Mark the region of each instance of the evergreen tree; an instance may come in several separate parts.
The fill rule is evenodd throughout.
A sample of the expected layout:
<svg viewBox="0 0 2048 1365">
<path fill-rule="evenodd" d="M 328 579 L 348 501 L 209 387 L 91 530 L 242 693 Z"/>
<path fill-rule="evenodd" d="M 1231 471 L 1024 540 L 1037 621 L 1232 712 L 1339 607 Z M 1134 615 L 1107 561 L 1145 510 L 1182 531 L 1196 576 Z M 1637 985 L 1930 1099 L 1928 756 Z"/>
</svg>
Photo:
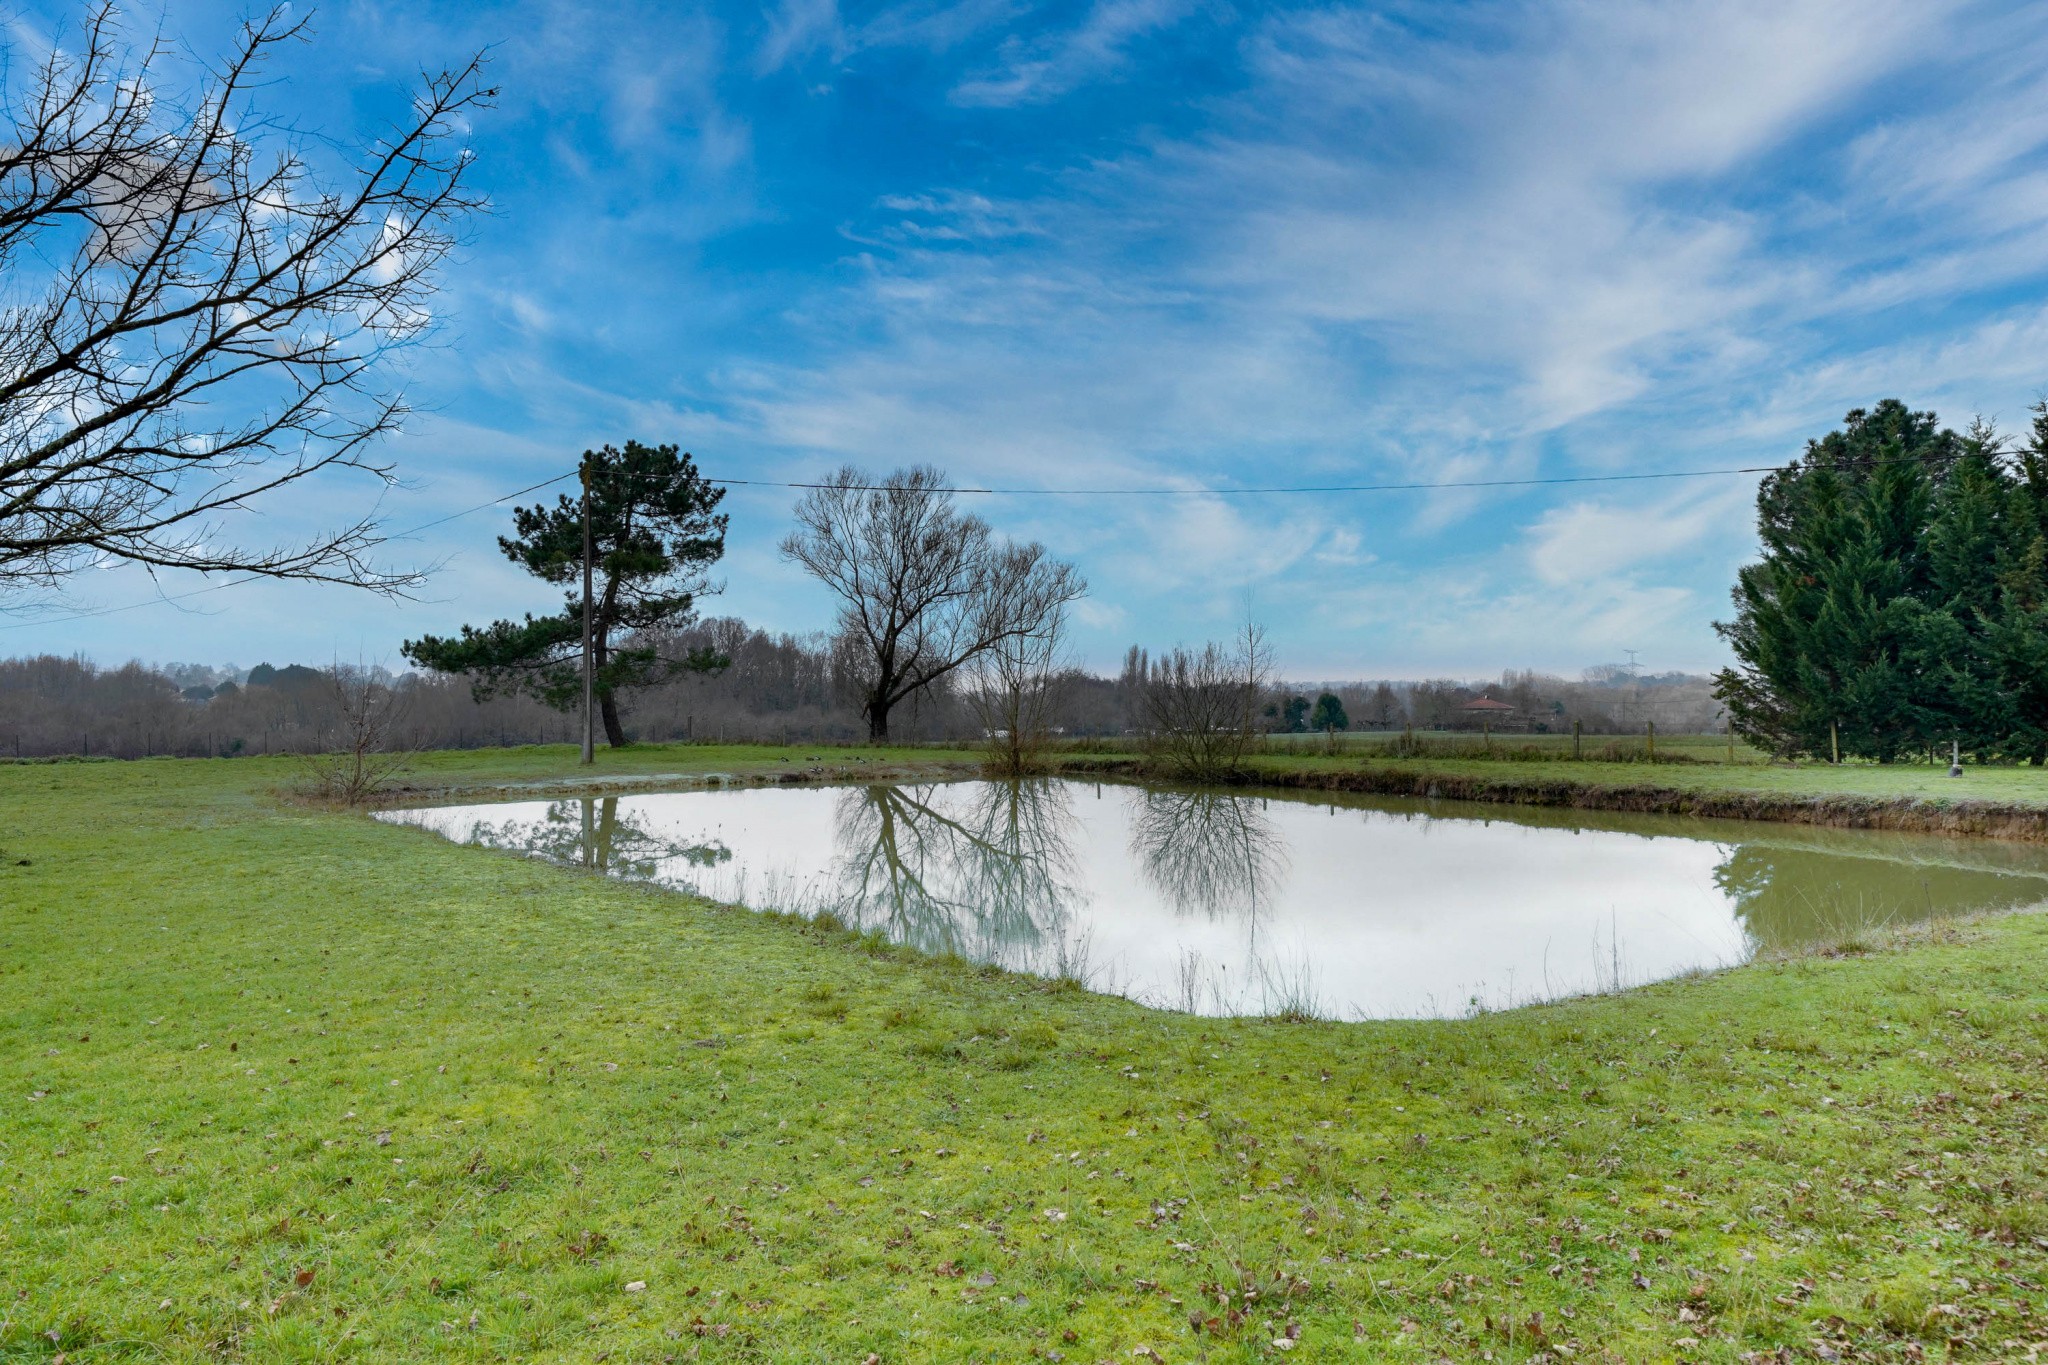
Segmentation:
<svg viewBox="0 0 2048 1365">
<path fill-rule="evenodd" d="M 725 493 L 701 478 L 690 457 L 673 445 L 647 446 L 629 440 L 623 450 L 609 446 L 584 453 L 582 466 L 589 492 L 593 582 L 591 611 L 593 687 L 608 743 L 615 748 L 628 743 L 618 708 L 618 693 L 686 671 L 708 671 L 724 665 L 714 651 L 699 649 L 681 658 L 664 658 L 656 641 L 664 632 L 690 623 L 706 570 L 722 556 L 728 517 L 715 511 Z M 406 657 L 426 669 L 471 675 L 478 698 L 500 691 L 523 691 L 564 712 L 580 702 L 582 685 L 584 532 L 580 502 L 563 495 L 556 504 L 514 509 L 515 536 L 498 540 L 503 554 L 546 582 L 567 586 L 564 610 L 553 615 L 495 622 L 483 628 L 463 625 L 459 638 L 427 636 L 401 646 Z"/>
<path fill-rule="evenodd" d="M 2011 726 L 2002 747 L 2006 755 L 2038 765 L 2048 759 L 2048 401 L 2036 404 L 2029 440 L 2019 448 L 2010 478 L 1998 574 L 1997 606 L 1984 636 Z"/>
<path fill-rule="evenodd" d="M 1995 641 L 2004 607 L 2001 581 L 2015 558 L 2010 541 L 2016 490 L 2001 458 L 2003 442 L 1989 424 L 1980 421 L 1973 426 L 1934 501 L 1925 538 L 1929 590 L 1915 622 L 1913 655 L 1920 684 L 1926 743 L 1938 749 L 1951 737 L 1975 755 L 2000 757 L 2010 748 L 2017 721 Z"/>
<path fill-rule="evenodd" d="M 1315 731 L 1334 731 L 1349 730 L 1349 721 L 1341 699 L 1332 693 L 1325 691 L 1319 695 L 1308 718 L 1308 727 Z"/>
<path fill-rule="evenodd" d="M 1925 539 L 1934 499 L 1963 443 L 1930 413 L 1914 413 L 1895 399 L 1848 413 L 1843 428 L 1811 443 L 1799 461 L 1766 477 L 1758 492 L 1758 520 L 1764 558 L 1738 573 L 1735 620 L 1716 625 L 1740 663 L 1719 676 L 1717 690 L 1739 732 L 1774 752 L 1828 753 L 1836 727 L 1843 752 L 1887 761 L 1922 748 L 1948 725 L 1922 679 L 1933 630 L 1924 609 L 1935 592 Z"/>
</svg>

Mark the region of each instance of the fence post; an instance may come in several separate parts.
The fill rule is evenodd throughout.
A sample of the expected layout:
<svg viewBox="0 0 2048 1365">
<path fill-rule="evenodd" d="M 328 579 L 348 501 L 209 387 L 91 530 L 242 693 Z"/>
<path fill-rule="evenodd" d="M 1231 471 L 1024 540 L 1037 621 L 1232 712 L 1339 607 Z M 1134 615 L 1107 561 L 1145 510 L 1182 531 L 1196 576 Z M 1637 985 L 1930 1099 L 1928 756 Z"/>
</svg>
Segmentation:
<svg viewBox="0 0 2048 1365">
<path fill-rule="evenodd" d="M 1735 761 L 1735 749 L 1732 716 L 1727 720 L 1727 762 L 1732 765 Z"/>
<path fill-rule="evenodd" d="M 1840 761 L 1839 750 L 1838 728 L 1836 722 L 1831 721 L 1830 726 L 1831 754 L 1831 762 L 1838 766 Z"/>
<path fill-rule="evenodd" d="M 1654 764 L 1656 760 L 1655 751 L 1655 732 L 1654 721 L 1647 721 L 1646 725 L 1647 747 L 1647 757 L 1649 762 Z"/>
</svg>

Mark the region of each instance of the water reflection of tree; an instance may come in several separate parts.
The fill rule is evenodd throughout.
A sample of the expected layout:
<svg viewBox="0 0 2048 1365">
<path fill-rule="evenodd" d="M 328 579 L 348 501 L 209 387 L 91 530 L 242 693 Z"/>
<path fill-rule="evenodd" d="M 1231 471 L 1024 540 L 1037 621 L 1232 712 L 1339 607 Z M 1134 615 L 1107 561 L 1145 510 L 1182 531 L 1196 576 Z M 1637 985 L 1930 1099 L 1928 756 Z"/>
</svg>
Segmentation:
<svg viewBox="0 0 2048 1365">
<path fill-rule="evenodd" d="M 1280 835 L 1260 812 L 1257 798 L 1206 790 L 1147 790 L 1141 795 L 1131 838 L 1133 852 L 1149 882 L 1181 913 L 1216 919 L 1237 915 L 1254 922 L 1287 876 L 1288 865 Z"/>
<path fill-rule="evenodd" d="M 630 816 L 619 813 L 617 797 L 589 797 L 551 801 L 544 816 L 536 820 L 509 820 L 497 825 L 479 821 L 468 838 L 471 843 L 540 858 L 560 864 L 585 867 L 630 880 L 672 879 L 677 866 L 711 868 L 732 859 L 732 851 L 721 842 L 681 843 L 659 837 Z"/>
<path fill-rule="evenodd" d="M 1715 884 L 1734 901 L 1736 915 L 1757 947 L 1768 950 L 1789 949 L 1855 937 L 1889 925 L 1919 921 L 1938 913 L 1957 914 L 2008 908 L 2040 900 L 2045 886 L 2041 876 L 1761 844 L 1735 844 L 1714 871 Z"/>
<path fill-rule="evenodd" d="M 1074 821 L 1064 786 L 1050 780 L 1026 780 L 963 785 L 871 786 L 849 789 L 841 796 L 837 822 L 839 903 L 831 908 L 849 923 L 931 951 L 950 951 L 1020 967 L 1040 967 L 1043 952 L 1060 947 L 1078 895 L 1070 838 Z"/>
</svg>

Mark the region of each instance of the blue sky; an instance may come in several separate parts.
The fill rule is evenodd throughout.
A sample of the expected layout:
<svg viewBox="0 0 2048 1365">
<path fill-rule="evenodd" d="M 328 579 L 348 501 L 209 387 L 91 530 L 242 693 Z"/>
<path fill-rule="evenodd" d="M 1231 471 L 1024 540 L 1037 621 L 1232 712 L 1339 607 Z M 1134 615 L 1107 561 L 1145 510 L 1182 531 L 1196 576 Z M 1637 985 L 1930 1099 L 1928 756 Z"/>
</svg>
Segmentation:
<svg viewBox="0 0 2048 1365">
<path fill-rule="evenodd" d="M 628 3 L 327 4 L 271 94 L 280 113 L 335 135 L 373 132 L 414 72 L 488 45 L 501 101 L 474 126 L 478 181 L 494 202 L 449 272 L 436 345 L 410 358 L 408 388 L 423 410 L 392 449 L 411 485 L 382 503 L 391 527 L 413 526 L 567 469 L 588 444 L 679 441 L 716 475 L 801 481 L 849 460 L 874 470 L 931 460 L 962 481 L 1028 487 L 1221 486 L 1635 473 L 1780 461 L 1855 407 L 1895 394 L 1958 425 L 1980 412 L 2016 429 L 2048 381 L 2048 6 L 1869 1 L 1235 6 L 1201 0 L 983 1 L 704 7 Z M 974 501 L 996 527 L 1076 560 L 1092 585 L 1076 638 L 1084 660 L 1108 668 L 1127 644 L 1168 645 L 1227 633 L 1249 594 L 1291 677 L 1476 675 L 1514 666 L 1572 671 L 1636 650 L 1649 668 L 1713 668 L 1733 570 L 1752 552 L 1749 479 L 1250 499 L 1002 497 Z M 391 548 L 394 559 L 446 561 L 420 601 L 395 605 L 337 589 L 266 584 L 82 620 L 53 617 L 150 596 L 132 569 L 84 574 L 63 599 L 0 623 L 0 653 L 81 651 L 103 661 L 396 659 L 402 637 L 552 605 L 555 596 L 496 555 L 502 512 L 478 514 Z M 708 605 L 778 631 L 825 628 L 832 604 L 775 555 L 793 494 L 735 489 L 725 595 Z M 254 528 L 273 536 L 368 505 L 373 488 L 338 484 Z M 165 28 L 213 51 L 238 10 L 174 3 Z M 14 10 L 17 47 L 48 40 L 63 9 Z"/>
</svg>

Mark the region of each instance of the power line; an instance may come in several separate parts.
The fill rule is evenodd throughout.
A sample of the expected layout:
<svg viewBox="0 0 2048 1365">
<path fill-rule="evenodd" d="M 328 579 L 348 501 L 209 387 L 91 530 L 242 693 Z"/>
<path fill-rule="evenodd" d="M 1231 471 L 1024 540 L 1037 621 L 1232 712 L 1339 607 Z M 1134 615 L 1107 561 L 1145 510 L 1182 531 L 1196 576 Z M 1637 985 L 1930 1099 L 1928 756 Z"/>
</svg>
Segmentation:
<svg viewBox="0 0 2048 1365">
<path fill-rule="evenodd" d="M 1792 466 L 1777 465 L 1617 474 L 1307 486 L 1066 488 L 956 486 L 925 489 L 930 494 L 1067 497 L 1225 497 L 1499 489 L 1723 477 L 1775 473 Z M 176 602 L 264 580 L 271 575 L 255 574 L 175 594 L 165 594 L 125 604 L 0 625 L 1 632 L 117 614 L 161 603 Z M 573 471 L 506 494 L 492 500 L 393 534 L 389 539 L 398 541 L 576 477 Z M 889 485 L 800 482 L 718 478 L 706 475 L 706 481 L 724 487 L 749 487 L 807 491 L 827 489 L 868 492 L 892 491 Z M 1944 453 L 1836 461 L 1823 468 L 1866 468 L 1899 463 L 1924 463 L 1953 458 Z"/>
<path fill-rule="evenodd" d="M 1040 488 L 964 486 L 935 487 L 921 490 L 930 494 L 1072 497 L 1093 496 L 1118 497 L 1194 497 L 1265 496 L 1497 488 L 1559 484 L 1698 477 L 1761 472 L 1747 468 L 1664 473 L 1509 480 L 1482 480 L 1319 486 L 1225 487 Z M 888 485 L 713 479 L 707 481 L 723 486 L 805 490 L 834 489 L 865 492 L 892 491 Z"/>
<path fill-rule="evenodd" d="M 1169 487 L 1075 488 L 955 486 L 925 489 L 932 494 L 1011 496 L 1211 497 L 1304 495 L 1515 488 L 1701 478 L 1775 473 L 1794 467 L 1783 463 L 1760 466 L 1613 474 L 1361 484 L 1252 487 Z M 707 481 L 724 486 L 803 490 L 890 491 L 889 485 L 794 482 L 714 478 L 707 475 Z M 1865 468 L 1902 463 L 1927 463 L 1953 459 L 1951 455 L 1940 453 L 1836 461 L 1820 467 L 1834 469 Z"/>
</svg>

